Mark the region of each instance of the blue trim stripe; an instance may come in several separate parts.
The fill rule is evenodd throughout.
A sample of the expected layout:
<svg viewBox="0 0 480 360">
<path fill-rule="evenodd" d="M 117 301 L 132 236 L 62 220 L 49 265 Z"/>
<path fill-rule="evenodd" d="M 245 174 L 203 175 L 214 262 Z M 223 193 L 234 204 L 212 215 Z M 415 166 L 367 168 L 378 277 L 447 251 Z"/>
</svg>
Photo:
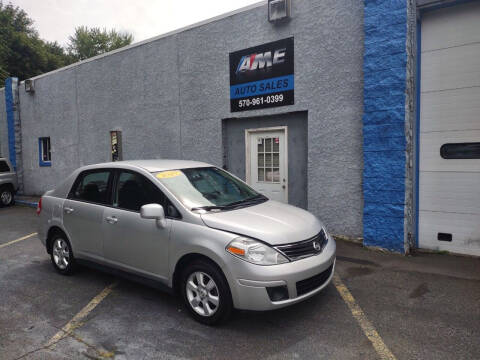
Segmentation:
<svg viewBox="0 0 480 360">
<path fill-rule="evenodd" d="M 286 76 L 278 77 L 231 86 L 230 89 L 230 98 L 233 99 L 246 98 L 246 97 L 263 95 L 275 93 L 292 90 L 294 89 L 294 75 L 288 75 Z"/>
<path fill-rule="evenodd" d="M 23 200 L 16 198 L 15 200 L 15 204 L 19 205 L 23 205 L 28 207 L 37 208 L 38 206 L 38 202 L 35 202 Z"/>
<path fill-rule="evenodd" d="M 419 170 L 420 152 L 420 123 L 421 91 L 421 17 L 417 22 L 417 49 L 416 84 L 416 130 L 415 137 L 416 135 L 415 144 L 416 150 L 415 157 L 415 181 L 416 185 L 415 190 L 415 239 L 416 247 L 419 248 L 419 192 L 420 174 Z"/>
<path fill-rule="evenodd" d="M 14 108 L 13 85 L 13 78 L 6 78 L 5 85 L 5 97 L 7 120 L 8 146 L 9 156 L 10 162 L 15 170 L 17 169 L 16 159 L 15 142 L 15 135 L 14 112 Z"/>
</svg>

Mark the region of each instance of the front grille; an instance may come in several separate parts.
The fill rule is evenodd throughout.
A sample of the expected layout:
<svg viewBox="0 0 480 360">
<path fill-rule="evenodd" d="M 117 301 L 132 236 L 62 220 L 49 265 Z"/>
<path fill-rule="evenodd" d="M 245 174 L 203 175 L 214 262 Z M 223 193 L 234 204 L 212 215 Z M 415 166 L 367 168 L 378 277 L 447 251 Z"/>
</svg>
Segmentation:
<svg viewBox="0 0 480 360">
<path fill-rule="evenodd" d="M 333 263 L 329 268 L 321 273 L 314 276 L 310 278 L 296 282 L 297 296 L 300 296 L 316 289 L 323 285 L 327 281 L 331 274 L 333 269 Z"/>
<path fill-rule="evenodd" d="M 323 229 L 313 238 L 307 240 L 295 243 L 283 245 L 276 246 L 275 248 L 285 255 L 291 260 L 293 261 L 312 256 L 321 253 L 326 245 L 328 241 L 325 233 Z M 316 242 L 319 246 L 314 246 Z"/>
</svg>

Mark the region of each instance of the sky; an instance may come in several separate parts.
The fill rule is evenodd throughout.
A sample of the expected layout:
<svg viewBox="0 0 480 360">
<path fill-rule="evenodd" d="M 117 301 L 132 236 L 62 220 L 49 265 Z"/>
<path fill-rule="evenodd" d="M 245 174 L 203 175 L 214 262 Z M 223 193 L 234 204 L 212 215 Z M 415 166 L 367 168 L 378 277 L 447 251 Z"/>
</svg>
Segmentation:
<svg viewBox="0 0 480 360">
<path fill-rule="evenodd" d="M 74 28 L 80 26 L 97 27 L 127 31 L 133 34 L 135 42 L 141 41 L 231 11 L 259 2 L 258 0 L 132 0 L 5 0 L 4 4 L 10 2 L 26 11 L 30 18 L 34 20 L 34 26 L 38 31 L 42 39 L 50 41 L 56 41 L 62 45 L 67 45 L 68 37 L 74 33 Z"/>
</svg>

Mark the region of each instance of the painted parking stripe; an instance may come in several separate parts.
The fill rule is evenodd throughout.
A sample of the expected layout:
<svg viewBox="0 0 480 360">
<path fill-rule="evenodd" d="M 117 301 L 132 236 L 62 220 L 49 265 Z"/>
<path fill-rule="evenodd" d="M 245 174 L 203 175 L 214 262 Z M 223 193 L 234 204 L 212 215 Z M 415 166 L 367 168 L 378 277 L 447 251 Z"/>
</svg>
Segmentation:
<svg viewBox="0 0 480 360">
<path fill-rule="evenodd" d="M 13 244 L 27 239 L 37 235 L 37 233 L 35 232 L 15 240 L 5 243 L 0 245 L 0 249 L 2 248 Z"/>
<path fill-rule="evenodd" d="M 348 289 L 336 273 L 333 278 L 333 282 L 337 290 L 349 308 L 354 318 L 356 319 L 364 333 L 371 342 L 376 351 L 382 360 L 396 360 L 396 358 L 388 348 L 372 324 L 368 319 L 360 307 L 357 303 Z"/>
<path fill-rule="evenodd" d="M 53 348 L 57 342 L 68 336 L 77 328 L 83 325 L 82 320 L 99 304 L 111 293 L 113 289 L 117 286 L 118 282 L 114 282 L 105 288 L 97 295 L 79 312 L 59 331 L 46 343 L 45 348 L 53 349 Z"/>
</svg>

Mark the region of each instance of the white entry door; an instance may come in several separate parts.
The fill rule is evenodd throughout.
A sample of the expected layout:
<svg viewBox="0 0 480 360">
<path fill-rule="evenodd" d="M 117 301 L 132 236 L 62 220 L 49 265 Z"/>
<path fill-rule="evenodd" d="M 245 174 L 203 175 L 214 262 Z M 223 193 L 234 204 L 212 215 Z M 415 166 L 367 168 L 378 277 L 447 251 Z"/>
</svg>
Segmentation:
<svg viewBox="0 0 480 360">
<path fill-rule="evenodd" d="M 246 143 L 247 147 L 246 162 L 246 175 L 247 183 L 259 192 L 271 199 L 287 203 L 288 197 L 287 131 L 286 126 L 281 128 L 263 129 L 256 129 L 246 130 Z"/>
</svg>

